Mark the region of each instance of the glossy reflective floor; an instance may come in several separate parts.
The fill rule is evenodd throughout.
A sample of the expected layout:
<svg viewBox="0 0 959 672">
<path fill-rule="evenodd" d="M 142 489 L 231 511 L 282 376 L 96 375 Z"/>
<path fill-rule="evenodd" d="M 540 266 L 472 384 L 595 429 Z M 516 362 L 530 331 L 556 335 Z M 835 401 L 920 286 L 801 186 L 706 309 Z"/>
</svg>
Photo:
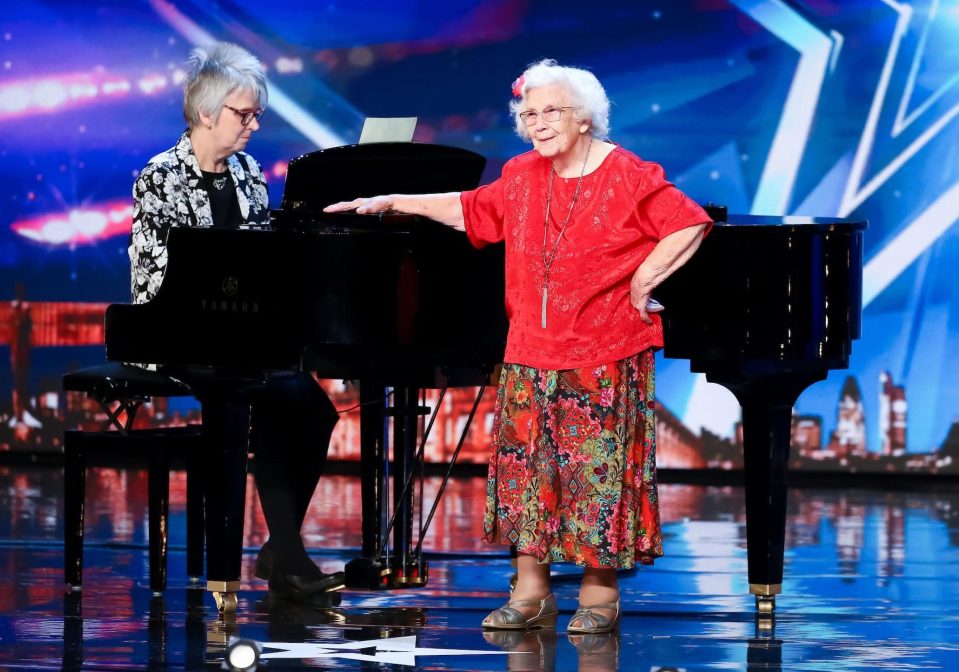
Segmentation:
<svg viewBox="0 0 959 672">
<path fill-rule="evenodd" d="M 578 575 L 573 567 L 556 567 L 555 590 L 562 608 L 558 630 L 527 634 L 483 632 L 478 625 L 486 613 L 504 601 L 511 568 L 507 553 L 478 543 L 485 482 L 481 478 L 453 480 L 425 545 L 431 552 L 428 587 L 390 592 L 345 592 L 326 608 L 303 608 L 270 598 L 264 582 L 251 578 L 255 551 L 265 534 L 255 495 L 249 497 L 243 583 L 236 620 L 223 621 L 206 592 L 189 587 L 185 574 L 183 480 L 176 474 L 171 484 L 170 586 L 163 597 L 152 597 L 148 585 L 144 473 L 93 469 L 88 482 L 88 531 L 83 592 L 65 597 L 62 588 L 62 486 L 59 468 L 0 469 L 0 669 L 126 670 L 221 669 L 225 643 L 231 635 L 265 643 L 258 669 L 455 670 L 807 670 L 959 670 L 959 497 L 954 489 L 922 493 L 800 489 L 791 491 L 785 580 L 773 628 L 755 621 L 753 600 L 747 594 L 743 492 L 736 488 L 665 485 L 661 491 L 667 555 L 653 567 L 622 574 L 625 615 L 619 634 L 575 639 L 564 632 L 575 605 Z M 359 493 L 355 478 L 331 475 L 321 483 L 305 535 L 323 569 L 340 568 L 359 546 Z"/>
</svg>

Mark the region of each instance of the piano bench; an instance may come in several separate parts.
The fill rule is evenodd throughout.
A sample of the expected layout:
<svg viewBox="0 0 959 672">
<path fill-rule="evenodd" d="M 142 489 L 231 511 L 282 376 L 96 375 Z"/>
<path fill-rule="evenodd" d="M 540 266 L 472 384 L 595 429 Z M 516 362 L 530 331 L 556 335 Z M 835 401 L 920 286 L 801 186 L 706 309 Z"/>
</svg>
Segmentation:
<svg viewBox="0 0 959 672">
<path fill-rule="evenodd" d="M 82 585 L 86 466 L 131 458 L 148 462 L 149 548 L 150 586 L 154 594 L 161 594 L 166 588 L 166 565 L 169 506 L 169 474 L 172 459 L 184 463 L 187 471 L 187 573 L 192 582 L 198 582 L 203 573 L 204 551 L 204 517 L 202 475 L 203 438 L 200 425 L 134 429 L 135 416 L 142 404 L 153 398 L 193 396 L 191 390 L 183 383 L 163 373 L 121 363 L 110 363 L 66 374 L 63 378 L 63 390 L 70 392 L 82 392 L 98 403 L 106 415 L 106 420 L 96 430 L 67 430 L 64 435 L 64 560 L 65 582 L 69 590 L 79 590 Z"/>
</svg>

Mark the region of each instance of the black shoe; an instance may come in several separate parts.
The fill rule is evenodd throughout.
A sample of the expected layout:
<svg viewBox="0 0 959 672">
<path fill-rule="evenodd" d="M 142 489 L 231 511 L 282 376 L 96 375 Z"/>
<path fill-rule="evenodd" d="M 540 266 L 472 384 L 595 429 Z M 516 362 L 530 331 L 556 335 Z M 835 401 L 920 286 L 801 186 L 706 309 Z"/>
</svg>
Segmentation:
<svg viewBox="0 0 959 672">
<path fill-rule="evenodd" d="M 271 592 L 301 603 L 309 604 L 315 602 L 317 597 L 321 597 L 328 593 L 341 590 L 345 587 L 345 572 L 335 572 L 328 575 L 317 569 L 316 574 L 308 577 L 295 574 L 279 574 L 272 576 L 269 580 L 269 587 Z"/>
<path fill-rule="evenodd" d="M 269 539 L 261 548 L 256 559 L 254 571 L 254 576 L 259 579 L 268 580 L 272 573 L 274 561 L 273 547 Z"/>
</svg>

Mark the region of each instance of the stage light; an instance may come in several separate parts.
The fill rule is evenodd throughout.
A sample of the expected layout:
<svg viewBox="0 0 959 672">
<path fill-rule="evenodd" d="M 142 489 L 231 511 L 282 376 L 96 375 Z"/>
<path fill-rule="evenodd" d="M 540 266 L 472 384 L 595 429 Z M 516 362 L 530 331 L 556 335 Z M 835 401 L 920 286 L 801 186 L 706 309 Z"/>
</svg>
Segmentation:
<svg viewBox="0 0 959 672">
<path fill-rule="evenodd" d="M 9 226 L 16 234 L 37 242 L 52 245 L 71 245 L 92 243 L 119 235 L 129 235 L 132 223 L 133 206 L 127 199 L 118 200 L 72 208 L 64 212 L 41 215 L 30 219 L 16 221 Z"/>
<path fill-rule="evenodd" d="M 30 106 L 31 97 L 30 93 L 24 86 L 9 86 L 0 88 L 0 111 L 11 113 L 18 113 Z"/>
<path fill-rule="evenodd" d="M 68 88 L 59 82 L 53 81 L 47 81 L 39 84 L 35 87 L 33 95 L 34 101 L 37 106 L 42 109 L 51 109 L 61 106 L 68 98 Z"/>
<path fill-rule="evenodd" d="M 228 670 L 238 672 L 251 672 L 257 669 L 261 648 L 259 643 L 252 640 L 231 637 L 228 644 L 222 668 Z"/>
<path fill-rule="evenodd" d="M 52 113 L 83 105 L 96 104 L 101 101 L 121 99 L 136 93 L 151 96 L 161 92 L 182 81 L 185 75 L 182 70 L 175 70 L 171 78 L 159 72 L 136 78 L 94 70 L 86 73 L 67 73 L 12 82 L 0 82 L 0 119 L 26 116 L 42 113 Z"/>
<path fill-rule="evenodd" d="M 301 73 L 303 70 L 303 63 L 302 59 L 293 57 L 278 57 L 275 62 L 275 66 L 277 73 L 284 74 L 292 74 Z"/>
<path fill-rule="evenodd" d="M 149 95 L 166 87 L 167 83 L 167 79 L 162 76 L 156 75 L 142 78 L 138 82 L 139 89 L 145 94 Z"/>
</svg>

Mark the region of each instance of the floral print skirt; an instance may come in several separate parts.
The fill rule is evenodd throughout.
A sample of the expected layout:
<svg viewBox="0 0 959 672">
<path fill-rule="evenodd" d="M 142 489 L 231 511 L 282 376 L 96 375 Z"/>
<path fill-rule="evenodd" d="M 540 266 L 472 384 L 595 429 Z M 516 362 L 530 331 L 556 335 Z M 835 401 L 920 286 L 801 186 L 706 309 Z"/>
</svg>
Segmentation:
<svg viewBox="0 0 959 672">
<path fill-rule="evenodd" d="M 485 542 L 515 545 L 519 553 L 534 556 L 542 562 L 570 562 L 593 568 L 631 568 L 638 562 L 648 565 L 663 554 L 655 472 L 654 358 L 652 349 L 607 365 L 565 370 L 547 370 L 506 363 L 501 374 L 492 432 L 492 448 L 484 525 Z"/>
</svg>

